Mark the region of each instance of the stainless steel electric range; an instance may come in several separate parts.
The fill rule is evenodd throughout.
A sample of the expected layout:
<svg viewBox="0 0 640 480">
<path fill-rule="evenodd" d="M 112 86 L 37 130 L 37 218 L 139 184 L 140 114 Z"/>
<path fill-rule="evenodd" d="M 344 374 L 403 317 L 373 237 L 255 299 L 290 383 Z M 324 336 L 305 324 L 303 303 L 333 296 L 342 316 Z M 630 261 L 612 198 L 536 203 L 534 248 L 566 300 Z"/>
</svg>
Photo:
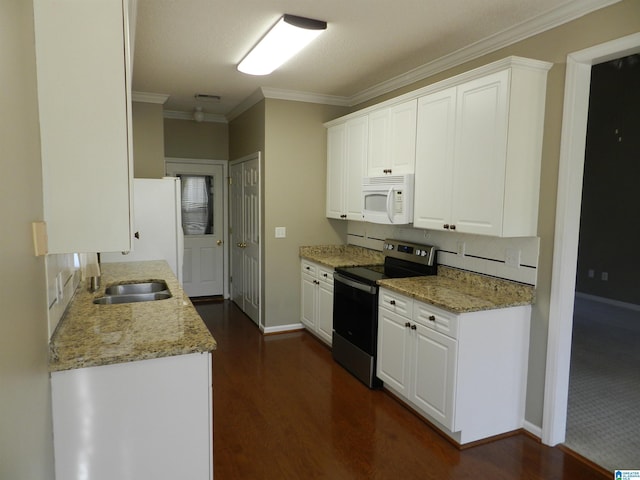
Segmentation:
<svg viewBox="0 0 640 480">
<path fill-rule="evenodd" d="M 332 354 L 335 360 L 370 388 L 380 387 L 382 383 L 376 376 L 376 364 L 378 317 L 378 288 L 377 281 L 383 279 L 433 275 L 437 274 L 436 247 L 388 239 L 383 244 L 384 264 L 378 265 L 337 268 L 334 277 L 333 339 Z"/>
</svg>

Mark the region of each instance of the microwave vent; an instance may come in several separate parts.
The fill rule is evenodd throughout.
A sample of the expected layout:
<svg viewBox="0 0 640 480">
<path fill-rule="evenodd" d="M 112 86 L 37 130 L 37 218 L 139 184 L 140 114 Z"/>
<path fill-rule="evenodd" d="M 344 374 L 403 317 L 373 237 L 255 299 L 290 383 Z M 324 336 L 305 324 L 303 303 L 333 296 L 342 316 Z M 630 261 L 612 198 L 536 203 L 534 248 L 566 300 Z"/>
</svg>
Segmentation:
<svg viewBox="0 0 640 480">
<path fill-rule="evenodd" d="M 405 183 L 407 176 L 403 175 L 398 175 L 394 176 L 390 176 L 368 177 L 363 177 L 363 185 L 397 185 Z"/>
</svg>

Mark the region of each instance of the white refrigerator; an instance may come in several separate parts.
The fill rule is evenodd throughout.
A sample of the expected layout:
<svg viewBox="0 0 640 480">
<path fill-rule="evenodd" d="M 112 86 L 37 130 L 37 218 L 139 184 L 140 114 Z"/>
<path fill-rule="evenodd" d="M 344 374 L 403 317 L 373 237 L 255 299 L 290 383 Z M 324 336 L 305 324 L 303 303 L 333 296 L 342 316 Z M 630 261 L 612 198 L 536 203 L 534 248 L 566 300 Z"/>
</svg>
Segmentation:
<svg viewBox="0 0 640 480">
<path fill-rule="evenodd" d="M 134 230 L 133 248 L 131 252 L 126 253 L 118 252 L 101 252 L 101 263 L 153 260 L 166 260 L 181 284 L 183 283 L 183 269 L 184 241 L 181 216 L 181 193 L 180 178 L 167 177 L 160 179 L 133 179 L 133 190 Z"/>
</svg>

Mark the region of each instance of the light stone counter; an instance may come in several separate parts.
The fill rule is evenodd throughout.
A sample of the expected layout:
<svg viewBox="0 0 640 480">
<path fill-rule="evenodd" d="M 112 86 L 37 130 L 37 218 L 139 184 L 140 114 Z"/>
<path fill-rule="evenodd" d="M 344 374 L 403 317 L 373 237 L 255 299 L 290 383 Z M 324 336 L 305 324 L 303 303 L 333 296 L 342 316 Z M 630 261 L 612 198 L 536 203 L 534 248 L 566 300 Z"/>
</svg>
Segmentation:
<svg viewBox="0 0 640 480">
<path fill-rule="evenodd" d="M 92 366 L 104 365 L 170 356 L 212 351 L 216 348 L 216 342 L 180 285 L 166 261 L 147 261 L 143 262 L 109 263 L 102 264 L 101 288 L 95 294 L 88 291 L 85 282 L 81 282 L 69 307 L 59 324 L 50 342 L 49 371 L 59 371 Z M 165 280 L 172 295 L 169 299 L 145 302 L 107 305 L 93 305 L 93 299 L 103 296 L 106 287 L 116 284 L 137 281 L 160 280 Z"/>
<path fill-rule="evenodd" d="M 380 286 L 455 313 L 462 313 L 534 304 L 535 296 L 535 290 L 533 286 L 487 276 L 439 265 L 438 274 L 434 276 L 388 279 L 377 281 Z"/>
<path fill-rule="evenodd" d="M 382 252 L 353 245 L 322 245 L 320 246 L 300 246 L 299 253 L 300 257 L 331 268 L 371 265 L 380 265 L 384 263 L 384 256 Z"/>
</svg>

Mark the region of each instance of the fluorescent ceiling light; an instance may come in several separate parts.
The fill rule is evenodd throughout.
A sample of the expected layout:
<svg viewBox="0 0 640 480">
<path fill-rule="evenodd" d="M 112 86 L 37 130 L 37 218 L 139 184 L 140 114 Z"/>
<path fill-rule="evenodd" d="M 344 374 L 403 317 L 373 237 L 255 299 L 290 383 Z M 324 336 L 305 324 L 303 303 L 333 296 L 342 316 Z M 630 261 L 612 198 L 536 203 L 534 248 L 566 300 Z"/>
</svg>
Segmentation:
<svg viewBox="0 0 640 480">
<path fill-rule="evenodd" d="M 328 27 L 326 22 L 285 14 L 271 29 L 240 63 L 237 68 L 241 72 L 253 75 L 265 75 L 269 74 L 301 50 Z"/>
</svg>

